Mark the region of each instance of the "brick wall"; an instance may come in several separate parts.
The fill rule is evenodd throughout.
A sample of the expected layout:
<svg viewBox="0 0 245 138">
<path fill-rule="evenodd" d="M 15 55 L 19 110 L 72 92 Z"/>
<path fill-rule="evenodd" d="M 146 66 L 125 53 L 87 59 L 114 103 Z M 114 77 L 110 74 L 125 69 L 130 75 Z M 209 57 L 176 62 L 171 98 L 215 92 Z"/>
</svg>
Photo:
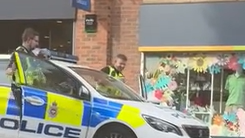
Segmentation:
<svg viewBox="0 0 245 138">
<path fill-rule="evenodd" d="M 140 54 L 138 51 L 138 36 L 137 32 L 138 26 L 138 12 L 139 6 L 141 2 L 140 0 L 92 0 L 92 13 L 97 14 L 98 20 L 98 32 L 94 34 L 88 34 L 84 33 L 84 15 L 87 13 L 79 9 L 77 12 L 77 16 L 75 38 L 75 54 L 79 56 L 79 64 L 86 65 L 96 68 L 100 69 L 106 65 L 111 64 L 112 58 L 119 53 L 125 54 L 129 59 L 124 73 L 126 77 L 126 81 L 133 89 L 138 90 L 138 77 L 140 70 Z"/>
</svg>

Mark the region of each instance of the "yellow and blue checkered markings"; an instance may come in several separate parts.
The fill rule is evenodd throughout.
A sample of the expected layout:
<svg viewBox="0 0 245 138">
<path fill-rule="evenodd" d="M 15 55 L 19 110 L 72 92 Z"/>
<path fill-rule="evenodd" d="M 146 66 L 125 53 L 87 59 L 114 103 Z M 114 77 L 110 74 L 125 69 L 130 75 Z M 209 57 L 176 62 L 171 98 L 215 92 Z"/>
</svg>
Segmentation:
<svg viewBox="0 0 245 138">
<path fill-rule="evenodd" d="M 24 101 L 23 106 L 24 104 L 23 112 L 24 116 L 32 117 L 42 119 L 44 119 L 45 115 L 46 108 L 46 104 L 45 103 L 47 103 L 47 93 L 41 90 L 40 90 L 26 87 L 24 88 L 23 89 L 24 93 L 24 97 L 38 97 L 43 100 L 44 103 L 42 105 L 33 105 L 25 100 Z"/>
<path fill-rule="evenodd" d="M 8 87 L 0 86 L 0 91 L 1 89 L 0 93 L 1 91 L 0 96 L 0 115 L 5 115 L 7 111 L 8 110 L 6 110 L 8 106 L 8 102 L 10 97 L 11 89 Z M 16 108 L 17 110 L 17 107 Z"/>
<path fill-rule="evenodd" d="M 120 103 L 109 101 L 102 99 L 94 98 L 93 101 L 92 115 L 91 118 L 90 126 L 93 127 L 97 126 L 97 125 L 106 120 L 111 118 L 120 120 L 121 121 L 126 123 L 132 127 L 135 128 L 139 127 L 145 124 L 145 122 L 143 118 L 141 117 L 140 110 L 137 108 L 127 105 L 122 104 Z"/>
<path fill-rule="evenodd" d="M 86 127 L 89 126 L 91 113 L 91 103 L 88 101 L 84 101 L 83 104 L 84 105 L 83 112 L 82 120 L 81 125 Z"/>
<path fill-rule="evenodd" d="M 119 103 L 108 101 L 103 99 L 95 98 L 94 98 L 92 102 L 93 104 L 91 119 L 90 123 L 90 127 L 94 127 L 101 123 L 102 122 L 108 119 L 112 118 L 116 118 L 118 115 L 123 105 Z"/>
<path fill-rule="evenodd" d="M 87 107 L 92 107 L 85 104 L 80 100 L 78 100 L 61 95 L 53 93 L 49 93 L 44 91 L 32 88 L 27 87 L 23 87 L 24 94 L 23 97 L 38 97 L 39 100 L 43 100 L 43 104 L 39 104 L 39 105 L 32 104 L 26 100 L 22 100 L 24 101 L 23 105 L 23 116 L 26 117 L 30 117 L 43 120 L 67 125 L 76 126 L 78 127 L 81 126 L 82 119 L 84 115 L 83 114 L 84 109 L 88 110 L 87 109 Z M 19 114 L 19 110 L 16 104 L 14 99 L 9 99 L 7 103 L 7 110 L 6 114 L 9 115 L 14 115 L 18 116 Z M 50 115 L 50 111 L 53 106 L 53 102 L 57 104 L 57 107 L 55 109 L 57 113 L 54 115 Z M 85 106 L 86 108 L 82 107 Z M 85 123 L 88 124 L 90 123 Z"/>
<path fill-rule="evenodd" d="M 46 104 L 45 104 L 47 100 L 46 99 L 46 95 L 47 93 L 43 91 L 36 89 L 25 87 L 23 87 L 23 91 L 25 91 L 23 96 L 26 97 L 31 96 L 31 97 L 35 96 L 38 97 L 44 101 L 44 104 L 42 105 L 35 106 L 31 104 L 25 100 L 24 101 L 23 105 L 24 105 L 23 111 L 23 115 L 26 116 L 35 118 L 44 119 L 46 108 Z M 7 114 L 8 115 L 19 115 L 19 110 L 14 99 L 9 99 L 8 103 Z"/>
<path fill-rule="evenodd" d="M 46 121 L 74 126 L 95 127 L 99 124 L 109 119 L 117 119 L 130 125 L 131 127 L 136 128 L 141 126 L 145 124 L 145 122 L 140 114 L 140 110 L 137 108 L 119 103 L 99 98 L 93 98 L 91 102 L 87 101 L 83 101 L 65 96 L 36 89 L 27 87 L 23 87 L 24 97 L 37 97 L 42 100 L 43 100 L 43 104 L 38 105 L 32 104 L 25 100 L 24 101 L 23 113 L 24 117 L 30 117 L 38 119 L 42 119 Z M 0 114 L 19 115 L 19 110 L 13 98 L 6 99 L 1 97 L 9 95 L 9 89 L 6 89 L 0 96 L 0 102 L 5 104 L 0 104 Z M 50 111 L 53 103 L 57 103 L 57 109 L 56 107 L 57 112 L 54 116 L 50 116 Z M 4 90 L 1 86 L 0 89 Z M 2 110 L 7 109 L 8 110 Z"/>
<path fill-rule="evenodd" d="M 82 118 L 84 112 L 83 109 L 84 106 L 82 101 L 78 99 L 76 99 L 61 95 L 58 95 L 54 93 L 48 93 L 47 96 L 47 103 L 48 103 L 46 108 L 47 110 L 45 114 L 45 120 L 55 122 L 69 125 L 73 126 L 77 126 L 77 127 L 81 126 Z M 57 108 L 57 112 L 55 116 L 51 116 L 50 114 L 50 110 L 53 108 Z M 57 107 L 55 107 L 51 104 L 57 104 Z"/>
</svg>

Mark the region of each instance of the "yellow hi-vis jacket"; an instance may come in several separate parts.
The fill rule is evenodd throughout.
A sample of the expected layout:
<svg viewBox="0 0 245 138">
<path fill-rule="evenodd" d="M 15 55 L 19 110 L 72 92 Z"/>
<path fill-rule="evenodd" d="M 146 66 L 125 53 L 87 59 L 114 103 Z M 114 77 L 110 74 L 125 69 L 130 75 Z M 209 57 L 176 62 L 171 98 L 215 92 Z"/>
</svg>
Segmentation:
<svg viewBox="0 0 245 138">
<path fill-rule="evenodd" d="M 27 64 L 25 69 L 23 70 L 24 72 L 27 85 L 33 85 L 34 83 L 35 82 L 40 83 L 44 83 L 46 82 L 46 78 L 41 69 L 42 68 L 36 67 L 38 66 L 34 67 L 35 66 L 30 64 L 35 62 L 32 61 L 31 63 L 31 60 L 34 60 L 27 57 L 25 59 Z M 20 84 L 19 73 L 16 69 L 15 71 L 15 82 L 18 84 Z M 16 52 L 17 51 L 21 48 L 23 47 L 20 46 L 16 48 Z M 28 53 L 29 52 L 24 49 L 24 52 Z"/>
</svg>

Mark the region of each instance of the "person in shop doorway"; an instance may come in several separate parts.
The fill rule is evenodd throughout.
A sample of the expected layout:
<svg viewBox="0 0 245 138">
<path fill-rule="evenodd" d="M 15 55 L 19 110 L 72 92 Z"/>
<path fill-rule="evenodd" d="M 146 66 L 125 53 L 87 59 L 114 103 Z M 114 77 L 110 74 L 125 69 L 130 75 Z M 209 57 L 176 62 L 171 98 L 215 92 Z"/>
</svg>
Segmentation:
<svg viewBox="0 0 245 138">
<path fill-rule="evenodd" d="M 243 72 L 242 66 L 240 65 L 239 65 L 236 71 L 232 74 L 227 77 L 226 81 L 225 88 L 228 92 L 229 93 L 228 100 L 226 102 L 226 107 L 225 112 L 228 113 L 235 112 L 238 110 L 236 109 L 243 108 L 244 110 L 245 106 L 245 76 Z"/>
<path fill-rule="evenodd" d="M 14 52 L 22 52 L 35 56 L 35 54 L 31 51 L 34 50 L 37 46 L 38 48 L 39 42 L 39 33 L 33 29 L 31 28 L 26 28 L 23 33 L 22 36 L 22 45 L 17 47 Z M 12 53 L 11 58 L 6 70 L 6 74 L 9 76 L 12 76 L 14 73 L 16 69 L 15 64 L 15 59 L 13 54 Z"/>
<path fill-rule="evenodd" d="M 113 65 L 107 66 L 101 69 L 101 71 L 109 75 L 110 76 L 114 77 L 114 78 L 122 81 L 125 82 L 123 73 L 122 72 L 125 68 L 127 60 L 127 57 L 123 54 L 118 54 L 115 59 Z"/>
</svg>

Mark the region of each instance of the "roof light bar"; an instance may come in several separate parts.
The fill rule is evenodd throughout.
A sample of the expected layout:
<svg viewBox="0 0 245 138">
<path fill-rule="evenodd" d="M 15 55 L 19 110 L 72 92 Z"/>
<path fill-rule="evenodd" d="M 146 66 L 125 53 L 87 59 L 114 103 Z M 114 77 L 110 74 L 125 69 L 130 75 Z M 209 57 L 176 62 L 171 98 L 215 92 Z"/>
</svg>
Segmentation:
<svg viewBox="0 0 245 138">
<path fill-rule="evenodd" d="M 41 53 L 45 55 L 49 56 L 50 59 L 62 61 L 67 62 L 73 63 L 77 63 L 79 59 L 78 56 L 76 56 L 69 54 L 64 53 L 50 50 L 46 49 L 41 49 L 40 52 Z"/>
<path fill-rule="evenodd" d="M 58 60 L 62 61 L 67 62 L 77 63 L 79 59 L 78 57 L 73 55 L 59 52 L 55 51 L 50 51 L 50 58 L 54 60 Z"/>
</svg>

